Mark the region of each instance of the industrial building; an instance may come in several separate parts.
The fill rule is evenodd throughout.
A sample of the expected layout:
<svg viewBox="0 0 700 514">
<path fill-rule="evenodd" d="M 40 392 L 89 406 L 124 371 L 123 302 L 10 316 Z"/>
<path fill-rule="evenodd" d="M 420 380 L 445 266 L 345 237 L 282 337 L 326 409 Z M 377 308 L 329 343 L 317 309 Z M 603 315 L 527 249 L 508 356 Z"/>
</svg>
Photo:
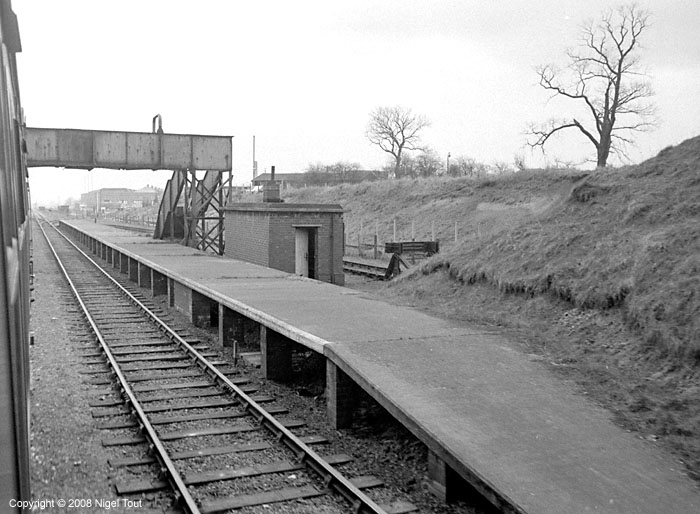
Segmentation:
<svg viewBox="0 0 700 514">
<path fill-rule="evenodd" d="M 147 186 L 138 190 L 134 190 L 126 188 L 103 188 L 91 191 L 81 194 L 80 202 L 83 207 L 88 209 L 100 211 L 104 209 L 109 210 L 133 207 L 147 207 L 155 205 L 159 202 L 162 195 L 162 189 L 156 188 L 151 186 Z"/>
</svg>

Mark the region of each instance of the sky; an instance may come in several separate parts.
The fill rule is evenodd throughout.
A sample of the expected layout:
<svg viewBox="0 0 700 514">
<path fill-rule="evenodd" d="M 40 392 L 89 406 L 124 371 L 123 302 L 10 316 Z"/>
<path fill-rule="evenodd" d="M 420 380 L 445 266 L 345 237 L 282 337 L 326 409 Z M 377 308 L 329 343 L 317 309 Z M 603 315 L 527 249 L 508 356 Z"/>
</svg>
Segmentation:
<svg viewBox="0 0 700 514">
<path fill-rule="evenodd" d="M 368 141 L 365 135 L 370 113 L 379 106 L 402 105 L 431 120 L 421 139 L 442 158 L 467 156 L 488 164 L 524 159 L 527 166 L 538 167 L 553 161 L 581 162 L 595 150 L 578 132 L 559 136 L 545 156 L 526 147 L 527 124 L 571 114 L 571 103 L 552 97 L 538 85 L 537 65 L 566 63 L 566 50 L 577 45 L 582 23 L 619 4 L 598 0 L 491 0 L 369 0 L 277 1 L 201 0 L 197 2 L 174 0 L 13 0 L 20 27 L 23 50 L 18 59 L 21 95 L 27 126 L 149 132 L 154 114 L 162 115 L 164 132 L 233 136 L 234 183 L 245 184 L 253 178 L 253 135 L 259 171 L 303 172 L 310 163 L 358 162 L 366 170 L 386 166 L 389 156 Z M 695 0 L 651 0 L 637 4 L 651 12 L 651 24 L 642 35 L 641 63 L 654 89 L 659 122 L 657 130 L 639 135 L 629 153 L 632 164 L 651 157 L 664 148 L 700 134 L 700 3 Z M 164 171 L 84 171 L 33 167 L 30 174 L 33 202 L 56 203 L 98 187 L 141 187 L 150 184 L 162 187 L 172 173 Z"/>
</svg>

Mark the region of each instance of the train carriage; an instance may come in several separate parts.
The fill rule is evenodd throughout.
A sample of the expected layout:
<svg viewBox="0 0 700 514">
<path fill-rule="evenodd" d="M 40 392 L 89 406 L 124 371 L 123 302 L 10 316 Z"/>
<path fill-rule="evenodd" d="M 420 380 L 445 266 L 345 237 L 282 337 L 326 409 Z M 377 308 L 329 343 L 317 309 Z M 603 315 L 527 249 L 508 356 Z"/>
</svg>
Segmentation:
<svg viewBox="0 0 700 514">
<path fill-rule="evenodd" d="M 0 255 L 0 413 L 0 478 L 2 511 L 12 510 L 11 500 L 30 500 L 29 445 L 29 329 L 31 241 L 26 161 L 23 149 L 23 123 L 17 76 L 16 55 L 21 49 L 18 25 L 10 0 L 0 0 L 0 64 L 2 71 L 0 78 L 0 240 L 2 244 Z"/>
</svg>

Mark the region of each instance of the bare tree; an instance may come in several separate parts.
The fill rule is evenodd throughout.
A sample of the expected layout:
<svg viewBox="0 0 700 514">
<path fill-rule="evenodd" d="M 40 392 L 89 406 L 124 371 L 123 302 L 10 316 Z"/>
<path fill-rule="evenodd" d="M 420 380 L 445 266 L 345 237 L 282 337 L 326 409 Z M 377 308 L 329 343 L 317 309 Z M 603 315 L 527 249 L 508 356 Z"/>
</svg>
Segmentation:
<svg viewBox="0 0 700 514">
<path fill-rule="evenodd" d="M 418 172 L 417 165 L 418 167 L 417 159 L 407 153 L 401 157 L 401 162 L 397 171 L 395 161 L 394 159 L 389 160 L 383 169 L 389 178 L 414 178 L 418 176 Z"/>
<path fill-rule="evenodd" d="M 493 173 L 498 175 L 502 175 L 513 172 L 513 169 L 510 164 L 504 161 L 495 161 L 492 167 Z"/>
<path fill-rule="evenodd" d="M 553 119 L 541 126 L 531 126 L 528 131 L 530 146 L 543 148 L 551 136 L 564 129 L 575 128 L 595 146 L 597 167 L 605 167 L 611 152 L 625 157 L 624 146 L 632 141 L 632 132 L 651 129 L 654 125 L 654 106 L 648 100 L 654 93 L 639 69 L 639 38 L 648 25 L 649 13 L 632 4 L 605 13 L 599 22 L 590 22 L 582 27 L 581 42 L 578 48 L 567 52 L 569 62 L 568 69 L 560 70 L 550 65 L 542 66 L 537 69 L 540 85 L 557 97 L 567 98 L 579 103 L 590 120 L 584 121 L 575 117 L 560 120 Z"/>
<path fill-rule="evenodd" d="M 392 155 L 394 160 L 394 177 L 400 177 L 401 162 L 404 151 L 420 149 L 420 139 L 419 132 L 431 124 L 424 116 L 415 114 L 409 109 L 399 106 L 394 107 L 379 107 L 371 113 L 366 135 L 370 142 L 377 145 L 384 151 Z"/>
<path fill-rule="evenodd" d="M 362 166 L 358 163 L 346 161 L 337 161 L 336 163 L 330 164 L 326 164 L 319 162 L 309 164 L 304 172 L 311 173 L 325 173 L 338 175 L 342 178 L 345 178 L 362 169 Z"/>
<path fill-rule="evenodd" d="M 463 156 L 458 156 L 450 163 L 450 167 L 448 173 L 453 176 L 458 176 L 477 177 L 486 173 L 487 171 L 487 166 L 482 163 L 477 162 L 474 158 Z"/>
<path fill-rule="evenodd" d="M 417 176 L 427 177 L 439 175 L 444 165 L 438 153 L 433 148 L 426 148 L 420 152 L 416 157 L 416 168 Z"/>
<path fill-rule="evenodd" d="M 351 182 L 357 179 L 362 167 L 359 163 L 355 163 L 346 161 L 337 161 L 336 163 L 330 164 L 325 164 L 321 162 L 309 163 L 305 170 L 305 180 L 308 185 L 322 185 L 337 184 L 345 182 Z"/>
</svg>

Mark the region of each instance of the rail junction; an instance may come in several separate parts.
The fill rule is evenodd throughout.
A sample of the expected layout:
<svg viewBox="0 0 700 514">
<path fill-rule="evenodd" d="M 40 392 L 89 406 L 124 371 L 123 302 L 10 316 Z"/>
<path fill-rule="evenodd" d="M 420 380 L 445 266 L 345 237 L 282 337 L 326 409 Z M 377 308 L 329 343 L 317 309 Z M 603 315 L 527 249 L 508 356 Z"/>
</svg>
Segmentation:
<svg viewBox="0 0 700 514">
<path fill-rule="evenodd" d="M 166 294 L 169 302 L 199 326 L 218 326 L 221 348 L 236 347 L 247 323 L 259 327 L 262 370 L 267 378 L 281 382 L 289 380 L 291 355 L 297 348 L 316 352 L 326 359 L 326 397 L 329 420 L 336 427 L 348 426 L 358 394 L 369 394 L 428 447 L 430 476 L 435 491 L 447 500 L 468 486 L 476 490 L 502 512 L 535 513 L 588 512 L 625 513 L 698 512 L 700 500 L 694 486 L 675 463 L 651 445 L 613 425 L 608 413 L 551 376 L 541 363 L 527 358 L 496 333 L 448 323 L 409 309 L 388 305 L 356 292 L 235 260 L 205 254 L 196 250 L 92 223 L 74 221 L 61 223 L 70 236 L 137 285 L 157 296 Z"/>
</svg>

